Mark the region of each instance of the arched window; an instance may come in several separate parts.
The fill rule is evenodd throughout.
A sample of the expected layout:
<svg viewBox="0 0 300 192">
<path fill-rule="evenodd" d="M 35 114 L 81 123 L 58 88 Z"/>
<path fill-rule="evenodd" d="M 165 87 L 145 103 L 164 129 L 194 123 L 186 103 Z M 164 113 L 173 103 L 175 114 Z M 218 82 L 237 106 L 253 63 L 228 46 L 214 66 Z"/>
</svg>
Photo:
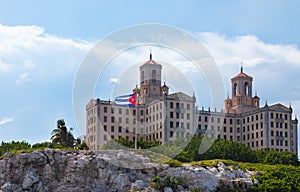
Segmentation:
<svg viewBox="0 0 300 192">
<path fill-rule="evenodd" d="M 249 96 L 249 84 L 247 81 L 244 86 L 244 92 L 245 96 Z"/>
<path fill-rule="evenodd" d="M 233 96 L 236 96 L 237 94 L 237 85 L 238 84 L 234 83 L 233 88 Z"/>
<path fill-rule="evenodd" d="M 142 71 L 141 74 L 141 83 L 144 83 L 144 71 Z"/>
<path fill-rule="evenodd" d="M 155 84 L 156 82 L 156 70 L 152 70 L 152 83 Z"/>
</svg>

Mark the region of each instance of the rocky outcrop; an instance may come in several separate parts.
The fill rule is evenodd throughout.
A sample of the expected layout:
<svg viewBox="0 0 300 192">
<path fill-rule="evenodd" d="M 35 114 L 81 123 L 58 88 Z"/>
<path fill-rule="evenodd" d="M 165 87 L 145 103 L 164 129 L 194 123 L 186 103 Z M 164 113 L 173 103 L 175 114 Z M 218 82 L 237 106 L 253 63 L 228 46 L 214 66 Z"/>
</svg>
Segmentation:
<svg viewBox="0 0 300 192">
<path fill-rule="evenodd" d="M 226 166 L 221 162 L 215 167 L 208 167 L 194 166 L 187 164 L 180 167 L 171 167 L 165 164 L 160 165 L 153 163 L 146 157 L 140 154 L 130 151 L 69 151 L 46 149 L 42 151 L 36 151 L 29 153 L 21 153 L 14 156 L 8 152 L 0 162 L 0 191 L 4 192 L 13 191 L 85 191 L 93 191 L 97 192 L 108 191 L 116 191 L 120 192 L 133 191 L 160 191 L 155 188 L 155 183 L 151 182 L 154 177 L 159 178 L 156 182 L 156 186 L 161 182 L 165 185 L 162 191 L 188 191 L 192 189 L 203 189 L 206 191 L 215 191 L 225 186 L 232 189 L 245 190 L 252 186 L 254 181 L 249 176 L 255 172 L 248 172 L 246 173 L 239 169 L 235 169 Z M 165 177 L 170 177 L 179 179 L 184 183 L 177 187 L 163 183 Z"/>
</svg>

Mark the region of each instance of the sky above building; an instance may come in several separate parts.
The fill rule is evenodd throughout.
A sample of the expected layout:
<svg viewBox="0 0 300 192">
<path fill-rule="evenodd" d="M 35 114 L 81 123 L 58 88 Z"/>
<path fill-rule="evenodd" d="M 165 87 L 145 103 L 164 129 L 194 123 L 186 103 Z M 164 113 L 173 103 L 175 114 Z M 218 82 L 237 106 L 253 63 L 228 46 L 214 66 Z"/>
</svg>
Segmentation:
<svg viewBox="0 0 300 192">
<path fill-rule="evenodd" d="M 51 132 L 56 125 L 56 121 L 61 118 L 65 119 L 68 126 L 74 128 L 74 136 L 85 134 L 84 125 L 76 123 L 73 113 L 73 91 L 74 83 L 79 67 L 89 52 L 99 41 L 116 32 L 129 26 L 147 23 L 153 23 L 170 25 L 186 31 L 196 38 L 207 49 L 214 59 L 220 71 L 224 84 L 225 90 L 230 93 L 230 78 L 238 73 L 243 61 L 244 71 L 254 77 L 253 87 L 261 98 L 261 106 L 267 101 L 269 105 L 281 102 L 285 105 L 293 107 L 295 116 L 300 114 L 300 21 L 300 2 L 296 0 L 281 1 L 277 0 L 215 1 L 176 1 L 172 0 L 160 1 L 156 0 L 150 1 L 67 1 L 7 0 L 0 0 L 0 92 L 1 96 L 0 105 L 0 141 L 23 140 L 33 143 L 49 140 Z M 103 99 L 112 99 L 112 89 L 120 84 L 120 75 L 128 69 L 138 76 L 138 64 L 149 59 L 149 45 L 125 51 L 113 58 L 105 73 L 99 78 L 99 82 L 106 80 L 106 83 L 98 83 L 95 87 L 94 97 L 99 97 Z M 188 66 L 189 61 L 177 52 L 171 49 L 152 46 L 153 59 L 176 64 L 185 76 L 189 76 L 191 71 Z M 209 86 L 205 81 L 205 77 L 199 77 L 198 81 L 192 83 L 204 90 L 197 98 L 199 107 L 213 107 L 210 100 Z M 193 90 L 187 89 L 189 95 Z M 82 109 L 84 115 L 85 111 L 84 105 Z"/>
</svg>

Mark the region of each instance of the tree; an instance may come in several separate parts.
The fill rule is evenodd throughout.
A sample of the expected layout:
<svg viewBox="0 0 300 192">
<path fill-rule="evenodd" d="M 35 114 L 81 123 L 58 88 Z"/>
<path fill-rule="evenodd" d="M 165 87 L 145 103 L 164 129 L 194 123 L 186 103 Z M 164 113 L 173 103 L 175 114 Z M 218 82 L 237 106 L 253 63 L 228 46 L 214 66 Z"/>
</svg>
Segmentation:
<svg viewBox="0 0 300 192">
<path fill-rule="evenodd" d="M 68 147 L 73 148 L 75 140 L 71 132 L 74 129 L 70 128 L 69 132 L 68 130 L 63 119 L 59 119 L 57 122 L 57 128 L 54 129 L 51 134 L 52 135 L 51 138 L 53 144 L 58 144 L 62 146 L 63 147 Z"/>
<path fill-rule="evenodd" d="M 79 138 L 77 138 L 76 141 L 75 148 L 81 150 L 88 150 L 89 148 L 87 144 Z"/>
</svg>

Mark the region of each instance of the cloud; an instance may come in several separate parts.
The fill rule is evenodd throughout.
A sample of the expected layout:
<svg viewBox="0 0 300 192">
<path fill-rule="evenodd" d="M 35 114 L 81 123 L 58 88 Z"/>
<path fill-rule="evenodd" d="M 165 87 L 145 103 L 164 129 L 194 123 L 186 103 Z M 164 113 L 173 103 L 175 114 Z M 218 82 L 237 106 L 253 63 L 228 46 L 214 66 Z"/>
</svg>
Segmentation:
<svg viewBox="0 0 300 192">
<path fill-rule="evenodd" d="M 219 65 L 237 64 L 243 62 L 245 65 L 253 67 L 259 65 L 267 63 L 275 63 L 277 62 L 286 63 L 300 67 L 300 52 L 295 45 L 285 45 L 265 43 L 257 37 L 252 35 L 238 36 L 233 38 L 229 38 L 215 33 L 207 32 L 196 34 L 199 39 L 206 47 L 212 55 L 216 60 Z"/>
<path fill-rule="evenodd" d="M 30 79 L 29 75 L 31 75 L 27 72 L 26 72 L 24 73 L 23 73 L 20 75 L 16 81 L 16 84 L 19 85 L 29 81 Z"/>
<path fill-rule="evenodd" d="M 0 120 L 0 126 L 8 123 L 14 121 L 14 118 L 4 117 L 3 116 Z"/>
<path fill-rule="evenodd" d="M 0 72 L 4 73 L 8 72 L 11 68 L 11 66 L 10 65 L 3 62 L 1 58 L 0 59 Z"/>
<path fill-rule="evenodd" d="M 76 39 L 76 40 L 60 37 L 46 33 L 44 27 L 34 26 L 7 26 L 0 23 L 0 72 L 4 73 L 8 76 L 16 76 L 21 73 L 21 75 L 17 81 L 19 82 L 25 79 L 29 76 L 29 72 L 35 79 L 40 80 L 49 79 L 47 80 L 56 79 L 58 76 L 63 77 L 67 74 L 74 74 L 83 59 L 94 43 Z"/>
<path fill-rule="evenodd" d="M 119 82 L 120 84 L 120 79 L 118 78 L 110 78 L 110 82 L 118 84 Z"/>
</svg>

